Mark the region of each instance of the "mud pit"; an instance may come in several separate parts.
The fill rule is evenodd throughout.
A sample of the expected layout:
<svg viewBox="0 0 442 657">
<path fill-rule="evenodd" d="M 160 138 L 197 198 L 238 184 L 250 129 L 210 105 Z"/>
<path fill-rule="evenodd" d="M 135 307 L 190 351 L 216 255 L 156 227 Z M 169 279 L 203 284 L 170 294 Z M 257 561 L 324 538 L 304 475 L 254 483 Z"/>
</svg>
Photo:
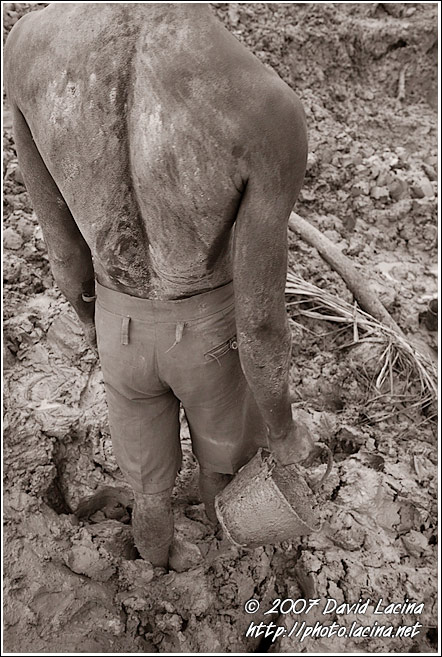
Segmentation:
<svg viewBox="0 0 442 657">
<path fill-rule="evenodd" d="M 4 444 L 5 596 L 5 650 L 18 652 L 436 652 L 436 435 L 434 411 L 398 402 L 387 390 L 375 395 L 362 374 L 376 376 L 377 348 L 366 343 L 342 349 L 352 336 L 335 324 L 305 318 L 289 306 L 294 323 L 292 383 L 300 410 L 323 432 L 337 463 L 319 498 L 323 525 L 321 532 L 290 543 L 248 551 L 228 546 L 207 524 L 197 493 L 197 468 L 183 419 L 184 464 L 174 494 L 177 533 L 198 547 L 205 560 L 189 570 L 164 574 L 137 557 L 130 529 L 131 496 L 112 456 L 102 381 L 98 362 L 86 346 L 72 311 L 54 286 L 42 237 L 18 168 L 7 106 L 4 125 L 5 261 L 5 324 L 4 347 L 6 416 Z M 436 112 L 437 21 L 435 5 L 402 4 L 298 5 L 217 3 L 212 6 L 231 31 L 300 93 L 306 111 L 310 137 L 309 167 L 297 212 L 323 231 L 367 273 L 385 305 L 405 332 L 435 348 L 437 338 L 418 318 L 437 291 Z M 416 637 L 392 638 L 281 638 L 245 637 L 250 620 L 272 622 L 290 629 L 295 621 L 371 625 L 423 625 Z M 351 302 L 349 290 L 312 249 L 290 235 L 290 267 L 295 273 Z M 276 598 L 321 598 L 321 606 L 304 615 L 262 615 Z M 117 501 L 110 499 L 89 517 L 79 520 L 72 513 L 80 500 L 107 486 L 120 488 Z M 350 603 L 371 599 L 366 614 L 321 615 L 327 599 Z M 374 606 L 381 597 L 383 606 L 408 600 L 424 604 L 423 614 L 374 615 Z M 29 7 L 26 3 L 4 3 L 6 32 Z M 261 601 L 261 611 L 252 615 L 244 613 L 244 604 L 250 597 Z M 326 466 L 318 463 L 311 472 L 319 476 Z"/>
</svg>

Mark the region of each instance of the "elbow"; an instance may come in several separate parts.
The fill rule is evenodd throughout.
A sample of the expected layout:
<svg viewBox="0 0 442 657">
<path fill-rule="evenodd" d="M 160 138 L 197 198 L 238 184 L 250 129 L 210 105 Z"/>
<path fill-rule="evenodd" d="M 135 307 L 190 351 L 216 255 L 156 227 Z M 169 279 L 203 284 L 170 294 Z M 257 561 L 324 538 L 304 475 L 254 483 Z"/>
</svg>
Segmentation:
<svg viewBox="0 0 442 657">
<path fill-rule="evenodd" d="M 244 326 L 237 326 L 238 340 L 239 349 L 246 350 L 249 348 L 253 349 L 256 344 L 262 345 L 269 344 L 278 345 L 282 348 L 291 346 L 291 335 L 286 315 L 281 322 L 276 322 L 268 318 L 264 318 L 259 321 L 253 321 Z"/>
</svg>

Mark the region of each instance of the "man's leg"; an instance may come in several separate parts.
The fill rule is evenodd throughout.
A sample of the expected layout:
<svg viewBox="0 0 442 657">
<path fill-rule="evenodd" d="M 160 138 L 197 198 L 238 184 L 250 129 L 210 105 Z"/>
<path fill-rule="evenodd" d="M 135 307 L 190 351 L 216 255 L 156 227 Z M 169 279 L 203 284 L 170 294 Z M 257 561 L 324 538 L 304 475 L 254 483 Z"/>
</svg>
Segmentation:
<svg viewBox="0 0 442 657">
<path fill-rule="evenodd" d="M 215 498 L 231 480 L 234 474 L 252 458 L 265 439 L 266 431 L 261 415 L 243 374 L 236 346 L 234 304 L 216 313 L 206 297 L 208 316 L 193 323 L 189 322 L 185 331 L 186 344 L 175 346 L 177 361 L 180 355 L 180 348 L 183 352 L 179 370 L 175 364 L 174 375 L 174 391 L 181 400 L 188 421 L 194 455 L 200 464 L 200 493 L 206 508 L 206 514 L 213 523 L 217 522 L 214 504 Z M 214 298 L 224 290 L 214 290 Z"/>
<path fill-rule="evenodd" d="M 179 435 L 179 401 L 167 386 L 158 377 L 155 358 L 155 325 L 151 317 L 150 301 L 146 300 L 136 300 L 98 285 L 98 300 L 95 319 L 101 366 L 105 383 L 113 450 L 117 463 L 134 492 L 134 505 L 132 523 L 135 544 L 141 556 L 156 566 L 167 567 L 169 551 L 173 536 L 173 516 L 171 504 L 171 495 L 176 475 L 181 463 L 181 449 Z"/>
<path fill-rule="evenodd" d="M 200 494 L 205 507 L 206 515 L 212 523 L 217 524 L 217 518 L 214 505 L 214 501 L 217 494 L 221 492 L 232 479 L 232 475 L 219 473 L 210 471 L 200 466 L 199 485 Z"/>
<path fill-rule="evenodd" d="M 151 562 L 153 566 L 167 568 L 169 556 L 169 551 L 172 541 L 174 528 L 171 497 L 173 486 L 159 493 L 149 494 L 134 492 L 134 506 L 132 518 L 133 533 L 136 547 L 143 558 Z"/>
</svg>

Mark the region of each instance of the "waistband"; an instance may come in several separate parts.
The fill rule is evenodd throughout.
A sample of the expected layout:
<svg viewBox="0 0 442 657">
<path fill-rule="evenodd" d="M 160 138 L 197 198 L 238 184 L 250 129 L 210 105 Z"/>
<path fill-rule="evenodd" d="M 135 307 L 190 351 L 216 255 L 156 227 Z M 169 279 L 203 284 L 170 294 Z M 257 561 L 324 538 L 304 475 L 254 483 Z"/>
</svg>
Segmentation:
<svg viewBox="0 0 442 657">
<path fill-rule="evenodd" d="M 110 312 L 146 321 L 169 321 L 192 320 L 204 317 L 230 307 L 234 304 L 233 282 L 203 293 L 176 300 L 163 300 L 139 298 L 107 288 L 96 282 L 97 301 L 100 306 Z"/>
</svg>

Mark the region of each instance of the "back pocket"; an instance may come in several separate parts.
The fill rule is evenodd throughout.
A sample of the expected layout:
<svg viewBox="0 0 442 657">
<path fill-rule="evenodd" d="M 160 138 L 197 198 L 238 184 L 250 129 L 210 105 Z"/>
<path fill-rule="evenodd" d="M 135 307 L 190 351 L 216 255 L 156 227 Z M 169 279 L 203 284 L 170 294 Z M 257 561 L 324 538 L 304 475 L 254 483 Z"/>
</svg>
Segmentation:
<svg viewBox="0 0 442 657">
<path fill-rule="evenodd" d="M 235 334 L 234 336 L 223 342 L 205 353 L 204 357 L 206 361 L 215 360 L 217 361 L 225 355 L 231 350 L 237 350 L 237 339 Z"/>
</svg>

